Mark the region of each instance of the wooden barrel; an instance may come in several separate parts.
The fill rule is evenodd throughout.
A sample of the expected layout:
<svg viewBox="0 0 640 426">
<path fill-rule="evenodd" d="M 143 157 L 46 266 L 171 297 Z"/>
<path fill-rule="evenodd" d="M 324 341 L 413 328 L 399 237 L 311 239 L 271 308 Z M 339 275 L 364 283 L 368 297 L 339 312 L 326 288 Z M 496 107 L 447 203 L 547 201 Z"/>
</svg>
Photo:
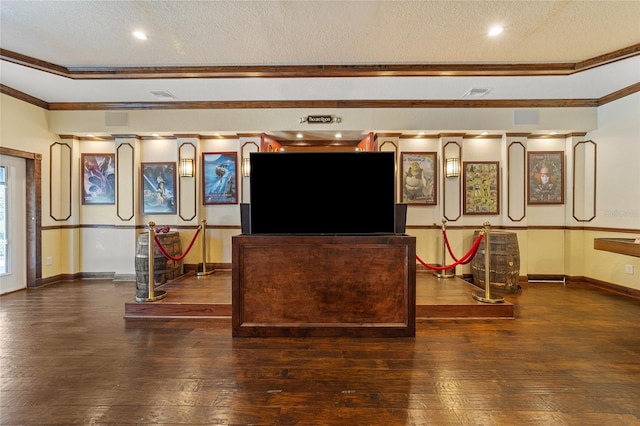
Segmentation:
<svg viewBox="0 0 640 426">
<path fill-rule="evenodd" d="M 490 274 L 490 289 L 508 292 L 514 292 L 520 289 L 518 284 L 519 278 L 520 263 L 519 248 L 516 233 L 497 231 L 489 231 L 489 238 Z M 479 286 L 485 288 L 486 269 L 485 268 L 485 240 L 483 239 L 477 252 L 471 263 L 474 284 Z M 474 241 L 478 238 L 480 231 L 474 232 Z"/>
<path fill-rule="evenodd" d="M 149 271 L 149 233 L 145 232 L 138 235 L 135 259 L 137 298 L 143 299 L 148 297 Z M 154 241 L 154 281 L 156 285 L 165 283 L 169 281 L 177 278 L 183 274 L 183 264 L 182 260 L 178 261 L 171 260 L 164 256 Z M 160 233 L 156 234 L 162 246 L 167 253 L 173 257 L 177 257 L 182 255 L 182 249 L 178 232 L 172 231 L 165 233 Z"/>
</svg>

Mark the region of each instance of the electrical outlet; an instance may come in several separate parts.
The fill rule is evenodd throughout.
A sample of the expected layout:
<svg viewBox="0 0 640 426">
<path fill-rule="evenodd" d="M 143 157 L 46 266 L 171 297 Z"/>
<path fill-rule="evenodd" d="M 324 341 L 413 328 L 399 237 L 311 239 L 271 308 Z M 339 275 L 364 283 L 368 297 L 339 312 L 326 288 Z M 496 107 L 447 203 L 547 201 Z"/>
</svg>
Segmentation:
<svg viewBox="0 0 640 426">
<path fill-rule="evenodd" d="M 53 261 L 53 258 L 50 256 L 49 255 L 46 259 L 46 265 L 52 265 Z"/>
<path fill-rule="evenodd" d="M 634 269 L 633 265 L 629 264 L 626 264 L 625 267 L 625 273 L 633 275 L 634 273 Z"/>
</svg>

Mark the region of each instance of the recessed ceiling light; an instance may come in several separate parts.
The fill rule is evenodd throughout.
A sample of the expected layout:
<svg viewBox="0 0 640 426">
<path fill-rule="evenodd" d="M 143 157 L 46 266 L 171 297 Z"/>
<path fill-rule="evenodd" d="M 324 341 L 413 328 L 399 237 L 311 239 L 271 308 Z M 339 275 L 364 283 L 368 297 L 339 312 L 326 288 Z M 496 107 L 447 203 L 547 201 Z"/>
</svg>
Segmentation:
<svg viewBox="0 0 640 426">
<path fill-rule="evenodd" d="M 335 138 L 342 138 L 342 134 L 340 133 L 336 133 L 335 136 Z"/>
<path fill-rule="evenodd" d="M 303 134 L 301 133 L 297 133 L 296 136 L 298 139 L 302 139 L 303 138 Z"/>
<path fill-rule="evenodd" d="M 135 31 L 132 33 L 134 37 L 140 40 L 147 40 L 147 36 L 144 32 L 140 31 Z"/>
<path fill-rule="evenodd" d="M 495 27 L 491 27 L 488 33 L 489 36 L 494 37 L 502 33 L 503 31 L 503 27 L 501 26 L 493 26 Z"/>
<path fill-rule="evenodd" d="M 486 135 L 489 133 L 485 131 L 486 132 L 482 132 L 481 135 Z"/>
</svg>

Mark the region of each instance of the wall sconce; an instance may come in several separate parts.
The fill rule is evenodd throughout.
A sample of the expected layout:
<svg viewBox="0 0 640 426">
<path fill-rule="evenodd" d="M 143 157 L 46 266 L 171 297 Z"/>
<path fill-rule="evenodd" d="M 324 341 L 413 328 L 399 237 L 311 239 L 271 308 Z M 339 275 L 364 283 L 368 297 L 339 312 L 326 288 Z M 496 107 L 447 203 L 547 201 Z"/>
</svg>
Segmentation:
<svg viewBox="0 0 640 426">
<path fill-rule="evenodd" d="M 193 159 L 187 159 L 183 158 L 182 160 L 181 158 L 180 176 L 183 177 L 194 177 L 194 164 Z"/>
<path fill-rule="evenodd" d="M 457 158 L 448 158 L 446 159 L 445 170 L 445 176 L 448 177 L 459 177 L 460 169 L 459 159 Z"/>
<path fill-rule="evenodd" d="M 250 177 L 251 167 L 250 159 L 249 157 L 245 157 L 244 159 L 243 157 L 243 176 L 246 177 Z"/>
</svg>

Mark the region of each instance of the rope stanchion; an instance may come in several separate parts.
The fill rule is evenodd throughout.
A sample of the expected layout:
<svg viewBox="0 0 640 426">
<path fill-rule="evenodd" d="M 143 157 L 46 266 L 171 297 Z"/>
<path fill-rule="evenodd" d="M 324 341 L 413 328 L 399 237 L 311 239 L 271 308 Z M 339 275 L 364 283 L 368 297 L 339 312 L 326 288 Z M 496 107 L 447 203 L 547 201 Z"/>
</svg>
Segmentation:
<svg viewBox="0 0 640 426">
<path fill-rule="evenodd" d="M 485 222 L 484 225 L 485 249 L 485 292 L 483 293 L 476 293 L 472 294 L 473 298 L 481 302 L 490 303 L 500 303 L 505 300 L 502 298 L 492 298 L 490 292 L 490 234 L 489 229 L 490 225 L 489 222 Z"/>
<path fill-rule="evenodd" d="M 156 238 L 155 231 L 155 222 L 149 222 L 149 241 L 148 248 L 149 246 L 148 265 L 148 297 L 144 298 L 136 297 L 136 302 L 151 302 L 156 301 L 162 299 L 166 297 L 166 292 L 162 290 L 155 291 L 155 283 L 154 246 L 153 242 Z"/>
<path fill-rule="evenodd" d="M 442 218 L 442 232 L 443 238 L 441 260 L 443 266 L 446 265 L 446 249 L 448 246 L 448 241 L 446 237 L 446 220 Z M 439 278 L 451 278 L 455 277 L 455 266 L 450 269 L 445 269 L 441 271 L 435 271 L 434 275 Z M 454 260 L 458 260 L 454 258 Z"/>
<path fill-rule="evenodd" d="M 196 273 L 196 276 L 201 277 L 199 276 L 204 276 L 209 275 L 215 272 L 215 270 L 213 270 L 207 271 L 206 266 L 206 220 L 202 220 L 202 223 L 201 228 L 203 231 L 202 244 L 201 242 L 202 250 L 202 270 Z"/>
</svg>

